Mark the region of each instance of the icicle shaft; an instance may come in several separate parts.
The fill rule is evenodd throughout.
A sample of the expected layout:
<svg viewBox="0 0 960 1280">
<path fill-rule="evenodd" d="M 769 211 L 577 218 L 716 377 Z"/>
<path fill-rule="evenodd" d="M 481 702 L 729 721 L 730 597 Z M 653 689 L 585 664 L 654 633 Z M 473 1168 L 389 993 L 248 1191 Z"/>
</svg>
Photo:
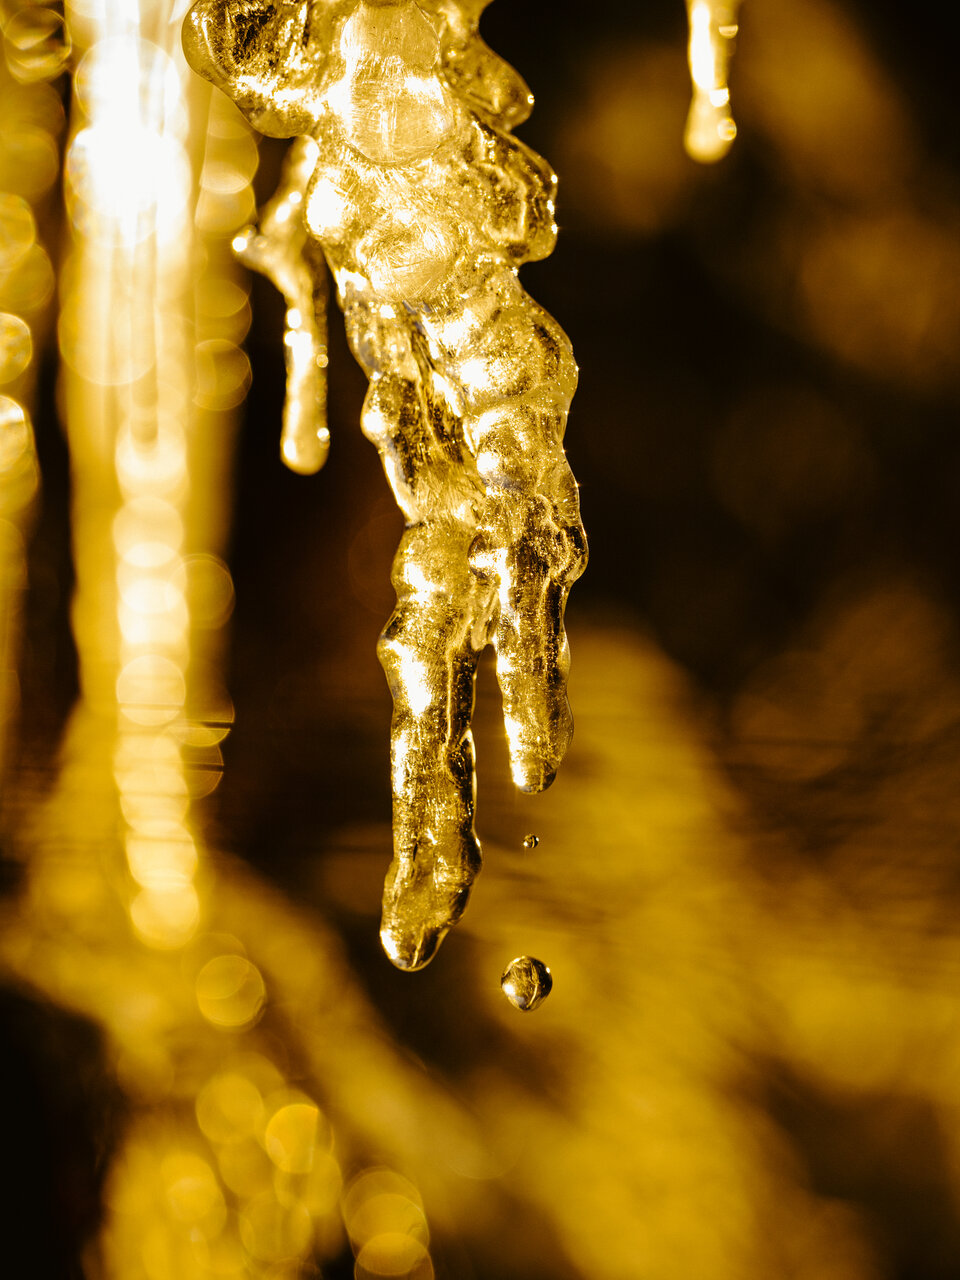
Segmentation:
<svg viewBox="0 0 960 1280">
<path fill-rule="evenodd" d="M 303 160 L 303 220 L 310 243 L 319 244 L 333 273 L 351 347 L 371 382 L 361 418 L 408 524 L 393 567 L 398 604 L 380 640 L 380 655 L 393 695 L 394 858 L 386 881 L 381 938 L 394 964 L 410 970 L 427 963 L 464 908 L 481 856 L 474 829 L 473 688 L 479 650 L 494 644 L 514 781 L 527 792 L 550 785 L 573 728 L 565 692 L 568 653 L 562 620 L 567 594 L 587 559 L 576 488 L 561 440 L 577 374 L 569 342 L 558 325 L 525 293 L 516 276 L 521 263 L 549 255 L 555 241 L 555 176 L 545 161 L 510 135 L 533 105 L 527 86 L 481 41 L 476 26 L 483 3 L 464 0 L 336 0 L 332 3 L 199 0 L 185 20 L 185 50 L 193 66 L 232 96 L 259 129 L 280 136 L 311 135 L 314 163 Z M 285 185 L 266 214 L 263 230 L 292 197 Z"/>
</svg>

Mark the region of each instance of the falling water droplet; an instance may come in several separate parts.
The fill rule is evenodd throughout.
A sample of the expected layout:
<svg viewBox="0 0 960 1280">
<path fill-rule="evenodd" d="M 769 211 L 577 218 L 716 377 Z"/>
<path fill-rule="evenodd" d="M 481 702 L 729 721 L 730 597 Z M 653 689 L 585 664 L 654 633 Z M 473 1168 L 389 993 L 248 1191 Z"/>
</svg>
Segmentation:
<svg viewBox="0 0 960 1280">
<path fill-rule="evenodd" d="M 516 958 L 509 963 L 501 978 L 501 987 L 508 1000 L 517 1008 L 523 1011 L 533 1011 L 546 999 L 552 989 L 553 982 L 550 970 L 543 962 L 533 957 L 524 955 Z"/>
<path fill-rule="evenodd" d="M 523 847 L 527 850 L 534 850 L 539 844 L 539 837 L 534 834 L 528 834 L 523 841 Z"/>
</svg>

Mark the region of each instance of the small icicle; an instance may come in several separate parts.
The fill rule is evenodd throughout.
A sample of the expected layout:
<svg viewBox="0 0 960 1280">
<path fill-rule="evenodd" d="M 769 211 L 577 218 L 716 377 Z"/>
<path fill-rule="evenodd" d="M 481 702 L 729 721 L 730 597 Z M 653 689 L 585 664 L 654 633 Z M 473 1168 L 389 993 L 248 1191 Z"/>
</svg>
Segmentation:
<svg viewBox="0 0 960 1280">
<path fill-rule="evenodd" d="M 234 253 L 244 265 L 265 275 L 282 293 L 287 304 L 284 338 L 287 379 L 281 438 L 281 458 L 291 470 L 301 474 L 313 474 L 323 466 L 330 448 L 326 409 L 326 370 L 327 364 L 326 273 L 321 249 L 307 234 L 303 219 L 304 191 L 316 163 L 316 144 L 311 138 L 298 138 L 291 145 L 277 192 L 263 210 L 259 229 L 252 225 L 243 229 L 233 240 Z"/>
<path fill-rule="evenodd" d="M 693 95 L 685 129 L 684 145 L 691 158 L 703 163 L 712 163 L 719 160 L 728 152 L 738 130 L 731 114 L 728 69 L 737 30 L 737 12 L 740 0 L 687 0 L 689 27 L 688 55 L 693 89 Z"/>
</svg>

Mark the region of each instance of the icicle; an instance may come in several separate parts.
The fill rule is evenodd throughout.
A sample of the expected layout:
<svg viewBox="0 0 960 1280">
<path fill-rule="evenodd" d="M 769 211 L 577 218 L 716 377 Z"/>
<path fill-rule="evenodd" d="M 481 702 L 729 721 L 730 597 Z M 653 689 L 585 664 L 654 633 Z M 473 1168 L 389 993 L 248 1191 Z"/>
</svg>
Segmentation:
<svg viewBox="0 0 960 1280">
<path fill-rule="evenodd" d="M 320 248 L 308 237 L 303 220 L 303 202 L 306 185 L 316 164 L 317 149 L 311 138 L 297 138 L 288 154 L 280 186 L 261 216 L 259 228 L 248 225 L 233 241 L 234 252 L 245 265 L 267 276 L 284 296 L 286 307 L 284 342 L 287 379 L 280 453 L 286 465 L 299 474 L 315 474 L 326 462 L 330 441 L 326 418 L 327 327 L 326 322 L 326 273 Z"/>
<path fill-rule="evenodd" d="M 722 158 L 730 148 L 738 130 L 731 114 L 728 69 L 734 39 L 738 31 L 737 20 L 738 0 L 687 0 L 689 27 L 689 61 L 693 90 L 693 96 L 687 120 L 684 141 L 687 152 L 694 159 L 704 163 L 712 163 Z"/>
<path fill-rule="evenodd" d="M 549 254 L 555 242 L 555 176 L 547 163 L 509 133 L 528 114 L 533 100 L 521 79 L 482 43 L 476 27 L 484 0 L 245 0 L 198 0 L 185 21 L 184 46 L 190 65 L 230 95 L 259 129 L 276 136 L 311 135 L 317 148 L 303 208 L 308 235 L 321 245 L 335 281 L 351 347 L 370 380 L 362 417 L 363 430 L 379 449 L 388 480 L 408 523 L 392 570 L 398 605 L 380 640 L 380 655 L 393 695 L 394 858 L 385 885 L 381 937 L 389 957 L 402 969 L 424 966 L 462 913 L 482 856 L 474 830 L 474 762 L 471 723 L 477 657 L 487 642 L 494 644 L 514 781 L 524 791 L 540 791 L 551 783 L 569 741 L 572 725 L 565 690 L 568 654 L 563 622 L 566 595 L 587 560 L 576 486 L 560 443 L 578 372 L 567 337 L 517 282 L 518 266 Z"/>
</svg>

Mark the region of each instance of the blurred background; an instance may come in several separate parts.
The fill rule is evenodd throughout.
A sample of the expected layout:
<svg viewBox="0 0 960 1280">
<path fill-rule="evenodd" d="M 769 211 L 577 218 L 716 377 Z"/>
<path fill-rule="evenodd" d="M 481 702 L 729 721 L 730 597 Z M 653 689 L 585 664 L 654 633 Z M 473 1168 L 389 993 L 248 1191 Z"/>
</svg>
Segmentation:
<svg viewBox="0 0 960 1280">
<path fill-rule="evenodd" d="M 418 1280 L 945 1280 L 960 1273 L 960 631 L 960 436 L 960 149 L 955 118 L 955 51 L 931 5 L 851 0 L 744 0 L 730 77 L 738 139 L 720 163 L 697 166 L 682 149 L 690 89 L 680 0 L 564 7 L 497 0 L 482 19 L 484 38 L 527 78 L 538 106 L 520 132 L 560 173 L 558 250 L 522 278 L 571 336 L 582 372 L 566 438 L 592 551 L 568 609 L 576 738 L 554 788 L 533 799 L 513 792 L 490 667 L 480 673 L 478 826 L 486 863 L 466 916 L 422 974 L 394 971 L 377 940 L 381 883 L 390 854 L 389 697 L 375 655 L 401 521 L 357 418 L 366 384 L 330 314 L 330 462 L 310 479 L 280 465 L 283 299 L 232 262 L 229 240 L 276 184 L 284 143 L 256 142 L 232 108 L 185 72 L 176 35 L 184 5 L 87 0 L 63 11 L 3 0 L 5 65 L 0 74 L 0 648 L 3 742 L 0 972 L 7 1183 L 1 1202 L 7 1251 L 46 1277 L 410 1276 Z M 522 952 L 551 966 L 555 990 L 538 1012 L 522 1016 L 499 991 L 501 969 Z"/>
</svg>

